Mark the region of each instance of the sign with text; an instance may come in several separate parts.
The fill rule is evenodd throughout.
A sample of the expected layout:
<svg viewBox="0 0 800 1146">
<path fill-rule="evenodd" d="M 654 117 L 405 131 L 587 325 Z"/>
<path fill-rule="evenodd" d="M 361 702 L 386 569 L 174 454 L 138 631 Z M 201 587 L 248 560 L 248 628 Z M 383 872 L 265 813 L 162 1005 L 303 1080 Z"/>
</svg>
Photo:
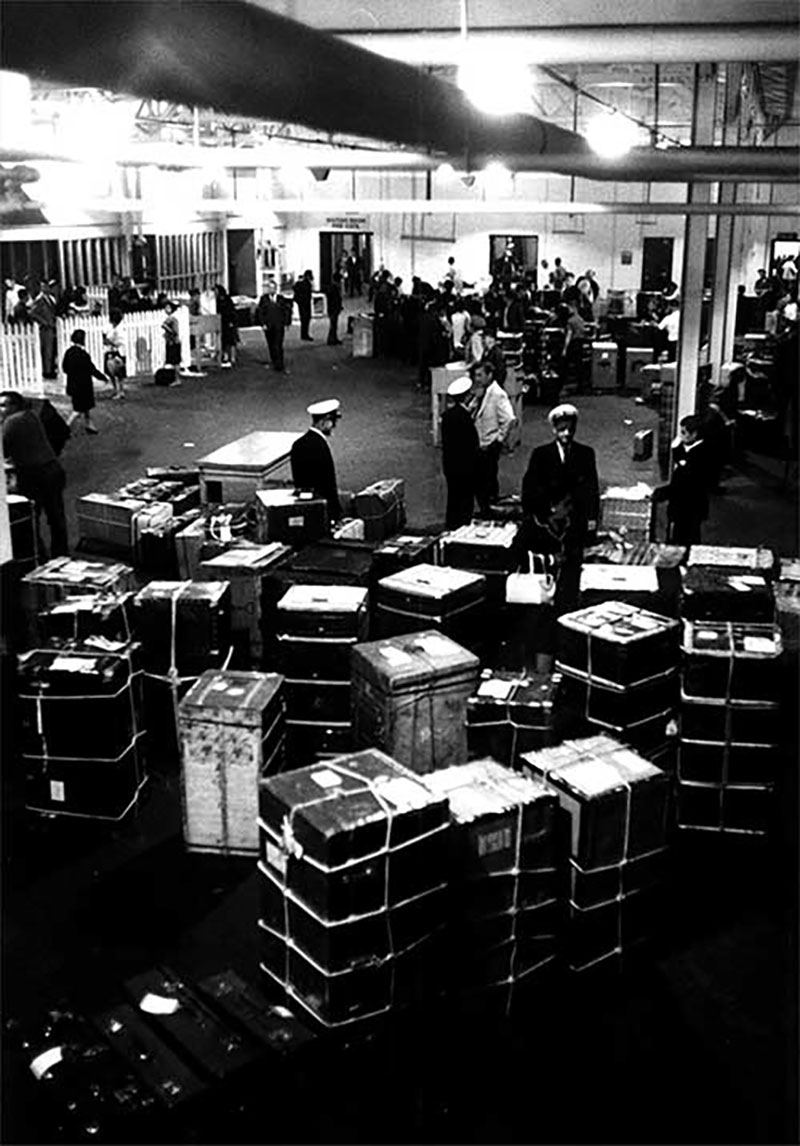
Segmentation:
<svg viewBox="0 0 800 1146">
<path fill-rule="evenodd" d="M 368 219 L 366 216 L 352 215 L 343 215 L 345 216 L 326 217 L 326 224 L 329 228 L 338 230 L 355 231 L 366 230 L 368 227 Z"/>
</svg>

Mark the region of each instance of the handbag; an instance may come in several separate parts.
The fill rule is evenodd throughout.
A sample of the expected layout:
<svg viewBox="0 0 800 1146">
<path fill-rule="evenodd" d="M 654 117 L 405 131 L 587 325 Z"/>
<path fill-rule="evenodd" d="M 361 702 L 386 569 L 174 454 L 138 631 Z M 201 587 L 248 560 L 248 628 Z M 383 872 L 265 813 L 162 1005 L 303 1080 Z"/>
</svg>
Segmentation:
<svg viewBox="0 0 800 1146">
<path fill-rule="evenodd" d="M 556 587 L 556 579 L 553 573 L 554 563 L 552 556 L 529 553 L 529 572 L 514 572 L 507 576 L 505 598 L 507 604 L 549 605 L 553 603 Z"/>
</svg>

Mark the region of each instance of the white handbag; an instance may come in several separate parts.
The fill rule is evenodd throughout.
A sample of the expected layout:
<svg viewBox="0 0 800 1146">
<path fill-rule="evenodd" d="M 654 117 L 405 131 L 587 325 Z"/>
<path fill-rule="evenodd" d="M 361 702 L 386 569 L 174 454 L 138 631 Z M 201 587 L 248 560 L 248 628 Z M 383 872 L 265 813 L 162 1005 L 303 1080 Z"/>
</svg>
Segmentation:
<svg viewBox="0 0 800 1146">
<path fill-rule="evenodd" d="M 509 574 L 506 579 L 506 604 L 551 605 L 555 597 L 556 579 L 552 571 L 556 565 L 551 555 L 534 554 L 529 552 L 529 571 Z"/>
</svg>

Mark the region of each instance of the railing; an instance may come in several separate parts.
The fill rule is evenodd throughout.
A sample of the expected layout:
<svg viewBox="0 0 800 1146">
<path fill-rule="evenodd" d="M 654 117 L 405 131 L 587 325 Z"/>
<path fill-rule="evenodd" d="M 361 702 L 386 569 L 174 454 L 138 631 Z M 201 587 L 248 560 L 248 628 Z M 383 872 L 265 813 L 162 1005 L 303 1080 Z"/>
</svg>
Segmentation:
<svg viewBox="0 0 800 1146">
<path fill-rule="evenodd" d="M 44 396 L 44 385 L 42 375 L 42 365 L 38 327 L 26 326 L 16 328 L 5 326 L 0 334 L 0 387 L 38 396 Z"/>
</svg>

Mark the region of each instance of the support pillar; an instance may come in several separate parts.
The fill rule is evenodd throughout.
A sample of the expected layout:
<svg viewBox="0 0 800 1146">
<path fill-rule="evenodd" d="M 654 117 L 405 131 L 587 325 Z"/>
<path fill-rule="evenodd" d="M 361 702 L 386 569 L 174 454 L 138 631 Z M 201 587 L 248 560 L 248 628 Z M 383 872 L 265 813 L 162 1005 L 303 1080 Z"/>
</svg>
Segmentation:
<svg viewBox="0 0 800 1146">
<path fill-rule="evenodd" d="M 722 363 L 732 358 L 736 320 L 738 279 L 733 274 L 733 239 L 736 221 L 733 215 L 720 214 L 717 218 L 715 253 L 715 266 L 710 334 L 710 359 L 713 384 L 719 384 Z M 729 63 L 726 68 L 725 122 L 723 145 L 735 145 L 741 142 L 738 138 L 740 121 L 739 107 L 742 78 L 742 64 Z M 731 205 L 737 202 L 738 185 L 734 182 L 724 182 L 719 185 L 719 201 L 721 205 Z"/>
</svg>

